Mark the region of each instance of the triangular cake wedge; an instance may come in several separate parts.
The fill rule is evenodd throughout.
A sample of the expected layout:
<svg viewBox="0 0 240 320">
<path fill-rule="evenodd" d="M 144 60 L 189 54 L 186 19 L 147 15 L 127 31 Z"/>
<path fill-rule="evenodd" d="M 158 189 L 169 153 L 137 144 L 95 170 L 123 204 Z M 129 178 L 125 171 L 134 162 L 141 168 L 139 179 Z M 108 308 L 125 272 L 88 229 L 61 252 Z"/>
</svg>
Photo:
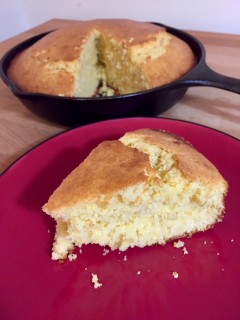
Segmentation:
<svg viewBox="0 0 240 320">
<path fill-rule="evenodd" d="M 84 244 L 97 244 L 124 251 L 130 247 L 136 246 L 141 247 L 157 244 L 163 245 L 168 241 L 181 237 L 191 235 L 196 232 L 206 230 L 222 219 L 224 211 L 224 200 L 228 187 L 227 183 L 213 164 L 180 137 L 158 130 L 143 129 L 127 133 L 118 140 L 101 142 L 76 169 L 72 171 L 50 197 L 47 204 L 43 205 L 43 211 L 53 217 L 57 223 L 52 255 L 53 260 L 65 259 L 75 246 L 80 247 Z"/>
</svg>

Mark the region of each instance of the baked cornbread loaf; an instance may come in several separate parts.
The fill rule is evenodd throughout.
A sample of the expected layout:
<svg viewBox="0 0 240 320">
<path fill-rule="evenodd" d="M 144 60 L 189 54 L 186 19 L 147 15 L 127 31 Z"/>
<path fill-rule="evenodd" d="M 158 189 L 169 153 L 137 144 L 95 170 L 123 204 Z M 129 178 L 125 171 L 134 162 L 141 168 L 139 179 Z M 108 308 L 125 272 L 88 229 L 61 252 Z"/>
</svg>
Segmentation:
<svg viewBox="0 0 240 320">
<path fill-rule="evenodd" d="M 126 94 L 148 89 L 169 83 L 181 77 L 195 65 L 195 57 L 189 46 L 182 40 L 168 33 L 165 29 L 150 23 L 138 22 L 130 20 L 118 19 L 106 20 L 98 20 L 72 22 L 66 27 L 52 32 L 41 39 L 14 58 L 10 65 L 8 72 L 9 78 L 15 83 L 17 87 L 28 92 L 73 97 L 89 97 L 100 95 Z"/>
<path fill-rule="evenodd" d="M 212 163 L 181 138 L 171 134 L 157 130 L 144 129 L 127 133 L 119 140 L 105 141 L 98 145 L 80 165 L 73 171 L 66 178 L 50 197 L 48 201 L 43 207 L 43 211 L 53 217 L 57 224 L 52 256 L 54 260 L 65 259 L 75 246 L 80 247 L 84 244 L 97 244 L 124 251 L 128 248 L 136 246 L 141 247 L 157 244 L 163 245 L 168 241 L 184 236 L 188 236 L 196 232 L 206 230 L 222 219 L 224 211 L 224 199 L 228 187 L 227 183 Z"/>
</svg>

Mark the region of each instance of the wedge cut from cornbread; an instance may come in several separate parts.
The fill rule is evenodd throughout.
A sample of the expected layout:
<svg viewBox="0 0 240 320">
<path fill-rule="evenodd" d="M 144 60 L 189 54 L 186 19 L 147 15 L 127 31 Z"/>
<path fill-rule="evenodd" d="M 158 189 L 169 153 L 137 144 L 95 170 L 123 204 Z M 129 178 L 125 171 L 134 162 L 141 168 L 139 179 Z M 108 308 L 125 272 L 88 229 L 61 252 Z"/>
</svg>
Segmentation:
<svg viewBox="0 0 240 320">
<path fill-rule="evenodd" d="M 227 192 L 228 184 L 213 164 L 187 142 L 175 135 L 159 130 L 143 129 L 127 133 L 118 140 L 101 142 L 78 167 L 72 171 L 50 197 L 48 201 L 43 207 L 43 211 L 53 217 L 57 223 L 52 255 L 53 260 L 65 259 L 75 246 L 80 247 L 84 244 L 97 244 L 124 251 L 130 247 L 136 246 L 141 247 L 157 244 L 163 245 L 168 241 L 185 236 L 189 236 L 196 232 L 205 230 L 213 226 L 217 222 L 222 220 L 224 211 L 224 199 Z"/>
</svg>

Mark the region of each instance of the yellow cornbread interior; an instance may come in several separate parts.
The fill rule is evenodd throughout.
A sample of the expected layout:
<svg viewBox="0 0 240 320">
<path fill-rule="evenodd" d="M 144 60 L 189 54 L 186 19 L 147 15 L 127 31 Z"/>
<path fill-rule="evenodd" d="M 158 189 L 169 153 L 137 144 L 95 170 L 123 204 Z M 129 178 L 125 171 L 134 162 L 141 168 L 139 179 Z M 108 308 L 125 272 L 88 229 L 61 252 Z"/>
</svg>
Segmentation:
<svg viewBox="0 0 240 320">
<path fill-rule="evenodd" d="M 111 38 L 107 33 L 101 32 L 94 30 L 88 37 L 84 43 L 81 56 L 72 71 L 75 79 L 75 83 L 73 95 L 77 97 L 91 96 L 95 95 L 98 87 L 104 87 L 99 93 L 105 96 L 109 96 L 114 95 L 114 88 L 117 88 L 118 93 L 122 94 L 126 94 L 149 89 L 153 86 L 152 85 L 142 67 L 146 63 L 147 59 L 156 59 L 166 52 L 166 48 L 171 38 L 165 33 L 160 34 L 154 40 L 150 40 L 143 46 L 136 45 L 132 46 L 128 43 Z"/>
</svg>

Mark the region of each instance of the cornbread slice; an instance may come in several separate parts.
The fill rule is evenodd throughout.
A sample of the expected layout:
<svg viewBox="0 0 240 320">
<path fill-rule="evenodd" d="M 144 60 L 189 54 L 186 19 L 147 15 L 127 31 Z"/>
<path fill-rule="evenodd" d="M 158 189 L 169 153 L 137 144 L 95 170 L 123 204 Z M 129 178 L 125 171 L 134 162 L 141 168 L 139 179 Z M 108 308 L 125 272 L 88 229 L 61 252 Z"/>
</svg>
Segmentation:
<svg viewBox="0 0 240 320">
<path fill-rule="evenodd" d="M 80 247 L 84 244 L 97 244 L 124 251 L 128 248 L 136 246 L 141 247 L 157 244 L 164 245 L 167 241 L 208 229 L 217 222 L 222 220 L 224 209 L 224 199 L 228 187 L 227 183 L 212 163 L 181 138 L 164 131 L 145 129 L 127 133 L 120 140 L 106 141 L 99 144 L 89 155 L 62 183 L 51 196 L 47 204 L 43 205 L 43 211 L 51 216 L 56 220 L 57 224 L 52 256 L 52 260 L 65 259 L 74 246 Z"/>
<path fill-rule="evenodd" d="M 9 78 L 15 83 L 17 87 L 28 92 L 73 97 L 91 97 L 98 94 L 103 95 L 126 94 L 149 89 L 169 83 L 181 77 L 195 65 L 195 57 L 189 45 L 182 40 L 169 33 L 163 28 L 153 24 L 124 19 L 100 19 L 96 20 L 72 22 L 68 26 L 52 32 L 45 36 L 15 57 L 10 64 L 8 71 Z"/>
</svg>

